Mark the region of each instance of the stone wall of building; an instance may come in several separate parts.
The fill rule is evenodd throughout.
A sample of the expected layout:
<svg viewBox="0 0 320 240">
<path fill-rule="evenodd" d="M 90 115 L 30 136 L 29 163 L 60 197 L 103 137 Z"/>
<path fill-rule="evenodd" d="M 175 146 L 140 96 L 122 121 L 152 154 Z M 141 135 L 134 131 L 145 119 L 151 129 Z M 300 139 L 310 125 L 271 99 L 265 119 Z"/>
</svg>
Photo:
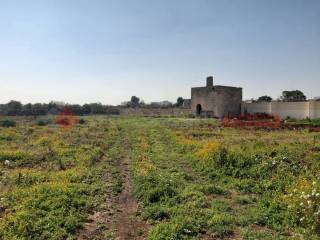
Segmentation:
<svg viewBox="0 0 320 240">
<path fill-rule="evenodd" d="M 218 117 L 222 117 L 227 115 L 230 114 L 239 114 L 241 113 L 242 93 L 242 88 L 231 87 L 219 86 L 214 86 L 214 91 L 216 95 L 217 107 L 216 114 Z"/>
<path fill-rule="evenodd" d="M 284 119 L 288 117 L 299 119 L 303 119 L 307 118 L 314 119 L 320 118 L 320 101 L 316 101 L 294 102 L 280 102 L 274 101 L 272 102 L 265 102 L 243 103 L 242 106 L 242 113 L 262 113 L 275 114 L 279 116 Z"/>
<path fill-rule="evenodd" d="M 191 93 L 191 107 L 193 114 L 197 114 L 197 106 L 201 105 L 202 112 L 209 112 L 212 116 L 220 118 L 229 114 L 229 113 L 236 114 L 240 114 L 241 110 L 242 96 L 242 90 L 241 88 L 222 86 L 208 86 L 206 87 L 192 88 Z"/>
<path fill-rule="evenodd" d="M 199 87 L 195 88 L 192 88 L 191 91 L 191 107 L 193 114 L 196 114 L 197 110 L 197 105 L 200 104 L 201 106 L 201 111 L 207 112 L 210 111 L 216 112 L 217 110 L 217 101 L 215 97 L 215 95 L 213 91 L 213 87 Z"/>
</svg>

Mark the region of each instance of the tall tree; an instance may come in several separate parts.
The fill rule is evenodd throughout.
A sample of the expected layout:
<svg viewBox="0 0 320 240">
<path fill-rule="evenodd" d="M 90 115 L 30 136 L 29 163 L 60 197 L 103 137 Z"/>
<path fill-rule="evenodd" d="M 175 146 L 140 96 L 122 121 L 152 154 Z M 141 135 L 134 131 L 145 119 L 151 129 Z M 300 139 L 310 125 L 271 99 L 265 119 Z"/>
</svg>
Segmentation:
<svg viewBox="0 0 320 240">
<path fill-rule="evenodd" d="M 273 99 L 269 96 L 266 95 L 259 97 L 257 101 L 262 102 L 271 102 L 272 100 Z"/>
<path fill-rule="evenodd" d="M 28 116 L 33 114 L 33 105 L 30 103 L 29 103 L 23 106 L 22 114 L 24 115 L 27 115 Z"/>
<path fill-rule="evenodd" d="M 104 109 L 102 104 L 100 103 L 90 103 L 89 105 L 91 110 L 91 114 L 102 114 L 104 113 Z"/>
<path fill-rule="evenodd" d="M 8 110 L 7 114 L 10 115 L 20 115 L 22 110 L 22 104 L 21 102 L 12 100 L 13 101 L 10 101 L 7 105 L 7 112 Z"/>
<path fill-rule="evenodd" d="M 184 101 L 185 100 L 181 97 L 178 97 L 176 105 L 177 107 L 181 107 L 183 105 Z"/>
<path fill-rule="evenodd" d="M 283 91 L 282 93 L 281 100 L 284 101 L 290 102 L 295 101 L 305 101 L 306 99 L 306 97 L 302 91 L 298 90 L 293 90 L 295 91 Z"/>
<path fill-rule="evenodd" d="M 141 99 L 135 96 L 132 96 L 131 99 L 130 104 L 134 107 L 135 107 L 139 106 L 140 100 Z"/>
<path fill-rule="evenodd" d="M 33 104 L 33 111 L 32 109 L 33 115 L 46 115 L 48 111 L 48 107 L 47 104 L 38 103 L 34 103 L 36 104 Z"/>
<path fill-rule="evenodd" d="M 83 107 L 83 113 L 86 114 L 86 115 L 91 114 L 91 108 L 89 104 L 84 104 Z"/>
</svg>

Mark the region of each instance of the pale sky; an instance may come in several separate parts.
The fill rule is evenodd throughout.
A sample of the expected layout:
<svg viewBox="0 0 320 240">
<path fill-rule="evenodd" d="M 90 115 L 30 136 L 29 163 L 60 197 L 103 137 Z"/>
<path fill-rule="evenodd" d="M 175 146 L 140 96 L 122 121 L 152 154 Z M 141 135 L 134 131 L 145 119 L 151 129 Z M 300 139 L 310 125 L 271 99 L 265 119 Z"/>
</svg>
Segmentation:
<svg viewBox="0 0 320 240">
<path fill-rule="evenodd" d="M 74 103 L 99 102 L 106 104 L 118 104 L 134 95 L 138 96 L 147 102 L 165 100 L 175 101 L 179 96 L 190 99 L 190 88 L 205 85 L 206 76 L 215 74 L 215 84 L 243 87 L 244 99 L 254 98 L 267 94 L 275 98 L 279 96 L 282 90 L 300 89 L 310 98 L 320 95 L 320 0 L 147 0 L 0 0 L 0 104 L 13 99 L 26 102 L 48 102 L 52 100 Z"/>
</svg>

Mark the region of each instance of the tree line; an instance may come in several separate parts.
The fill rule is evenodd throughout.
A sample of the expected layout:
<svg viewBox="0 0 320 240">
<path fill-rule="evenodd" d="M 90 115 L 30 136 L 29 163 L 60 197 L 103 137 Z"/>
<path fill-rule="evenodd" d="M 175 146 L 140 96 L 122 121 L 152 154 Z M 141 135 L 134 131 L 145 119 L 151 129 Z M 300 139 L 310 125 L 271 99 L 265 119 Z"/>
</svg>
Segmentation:
<svg viewBox="0 0 320 240">
<path fill-rule="evenodd" d="M 17 116 L 21 115 L 24 116 L 34 116 L 52 114 L 58 114 L 63 111 L 67 108 L 75 115 L 83 115 L 106 114 L 119 114 L 119 107 L 131 107 L 135 108 L 138 107 L 151 108 L 158 107 L 162 108 L 181 107 L 183 106 L 185 100 L 181 96 L 177 99 L 176 103 L 165 101 L 158 103 L 145 104 L 139 97 L 132 96 L 130 101 L 125 102 L 120 106 L 116 106 L 104 105 L 100 103 L 92 103 L 80 105 L 78 104 L 67 104 L 60 102 L 56 102 L 52 101 L 49 103 L 39 103 L 31 104 L 33 103 L 23 104 L 18 101 L 13 100 L 5 104 L 0 104 L 0 115 Z M 305 101 L 306 97 L 303 92 L 299 90 L 293 91 L 283 91 L 279 101 Z M 273 100 L 270 96 L 265 95 L 258 98 L 256 101 L 261 102 L 269 102 Z"/>
<path fill-rule="evenodd" d="M 167 108 L 178 107 L 182 107 L 186 99 L 179 97 L 177 98 L 176 103 L 173 103 L 169 101 L 153 102 L 147 104 L 137 96 L 132 96 L 130 101 L 123 102 L 121 105 L 126 107 L 130 107 L 134 108 L 138 107 L 145 108 Z"/>
<path fill-rule="evenodd" d="M 68 104 L 56 102 L 44 103 L 39 103 L 31 104 L 33 103 L 23 104 L 18 101 L 13 100 L 5 104 L 0 104 L 0 115 L 17 116 L 21 115 L 26 116 L 34 116 L 52 114 L 58 114 L 68 108 L 74 115 L 79 115 L 102 114 L 118 114 L 118 110 L 114 107 L 106 105 L 102 105 L 101 103 L 93 103 L 81 105 L 77 104 Z"/>
<path fill-rule="evenodd" d="M 295 91 L 283 91 L 282 94 L 278 100 L 286 102 L 287 102 L 306 101 L 307 99 L 305 95 L 302 91 L 298 90 L 293 90 Z M 255 101 L 262 102 L 271 102 L 273 99 L 269 96 L 265 95 L 260 97 Z"/>
<path fill-rule="evenodd" d="M 15 116 L 35 116 L 51 114 L 55 115 L 60 113 L 68 109 L 72 114 L 81 116 L 86 115 L 106 114 L 119 115 L 120 113 L 119 108 L 124 107 L 129 107 L 134 108 L 138 107 L 142 108 L 155 107 L 161 107 L 165 108 L 176 107 L 181 107 L 184 100 L 180 96 L 177 100 L 177 103 L 173 104 L 171 103 L 167 105 L 163 106 L 150 104 L 146 104 L 137 97 L 136 96 L 132 96 L 130 101 L 126 102 L 120 106 L 116 106 L 104 105 L 100 103 L 92 103 L 80 105 L 78 104 L 68 104 L 61 102 L 56 102 L 52 101 L 49 103 L 39 103 L 31 104 L 33 103 L 23 104 L 18 101 L 13 100 L 5 104 L 0 104 L 0 115 Z"/>
</svg>

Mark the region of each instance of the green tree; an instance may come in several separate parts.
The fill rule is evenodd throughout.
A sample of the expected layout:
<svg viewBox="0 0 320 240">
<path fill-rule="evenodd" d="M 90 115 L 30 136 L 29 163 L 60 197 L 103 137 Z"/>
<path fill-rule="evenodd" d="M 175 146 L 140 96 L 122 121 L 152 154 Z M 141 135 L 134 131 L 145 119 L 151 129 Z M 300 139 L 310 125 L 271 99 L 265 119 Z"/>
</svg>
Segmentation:
<svg viewBox="0 0 320 240">
<path fill-rule="evenodd" d="M 181 107 L 183 105 L 184 101 L 185 100 L 181 97 L 178 97 L 176 105 L 177 107 Z"/>
<path fill-rule="evenodd" d="M 139 106 L 140 100 L 141 99 L 135 96 L 133 96 L 132 95 L 131 100 L 130 102 L 131 106 L 135 107 Z"/>
<path fill-rule="evenodd" d="M 24 115 L 27 115 L 28 116 L 33 114 L 33 105 L 30 103 L 29 103 L 23 106 L 22 114 Z"/>
<path fill-rule="evenodd" d="M 102 114 L 104 113 L 104 109 L 102 104 L 100 103 L 91 103 L 89 104 L 90 108 L 90 113 L 93 114 Z"/>
<path fill-rule="evenodd" d="M 21 114 L 22 108 L 23 107 L 21 102 L 12 100 L 13 101 L 10 101 L 7 105 L 7 112 L 8 110 L 7 114 L 10 115 L 17 115 Z"/>
<path fill-rule="evenodd" d="M 34 103 L 36 104 L 33 104 L 32 111 L 33 115 L 46 115 L 48 111 L 48 109 L 47 104 L 38 103 Z"/>
<path fill-rule="evenodd" d="M 295 91 L 284 91 L 283 90 L 282 95 L 280 99 L 283 101 L 291 102 L 294 101 L 305 101 L 306 99 L 306 97 L 302 91 L 298 90 L 293 90 Z"/>
<path fill-rule="evenodd" d="M 271 102 L 272 100 L 273 99 L 269 96 L 265 95 L 258 98 L 259 103 L 260 102 Z"/>
<path fill-rule="evenodd" d="M 91 108 L 89 104 L 84 104 L 83 107 L 83 113 L 86 114 L 90 114 L 91 112 Z"/>
</svg>

